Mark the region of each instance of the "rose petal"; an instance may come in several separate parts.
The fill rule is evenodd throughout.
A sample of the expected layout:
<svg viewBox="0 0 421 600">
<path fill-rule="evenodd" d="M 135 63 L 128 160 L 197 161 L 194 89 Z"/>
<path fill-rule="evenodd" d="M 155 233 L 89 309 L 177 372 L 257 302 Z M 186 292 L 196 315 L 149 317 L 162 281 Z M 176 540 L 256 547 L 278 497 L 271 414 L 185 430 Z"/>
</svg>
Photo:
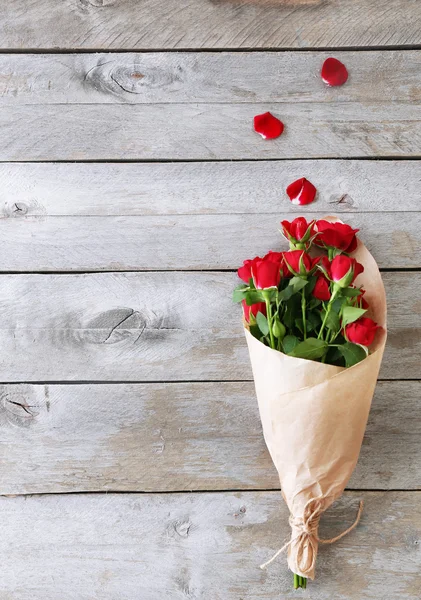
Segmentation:
<svg viewBox="0 0 421 600">
<path fill-rule="evenodd" d="M 315 198 L 317 191 L 316 187 L 308 180 L 306 178 L 302 178 L 297 180 L 292 183 L 287 187 L 286 192 L 290 199 L 293 204 L 302 205 L 308 204 L 312 202 Z"/>
<path fill-rule="evenodd" d="M 266 112 L 266 113 L 254 116 L 254 127 L 255 131 L 261 135 L 265 139 L 273 139 L 279 137 L 282 133 L 284 129 L 284 124 L 280 120 L 273 116 L 270 112 Z"/>
<path fill-rule="evenodd" d="M 327 85 L 332 86 L 341 86 L 347 81 L 348 77 L 348 72 L 344 64 L 335 58 L 332 57 L 325 60 L 322 67 L 321 74 L 322 79 Z"/>
</svg>

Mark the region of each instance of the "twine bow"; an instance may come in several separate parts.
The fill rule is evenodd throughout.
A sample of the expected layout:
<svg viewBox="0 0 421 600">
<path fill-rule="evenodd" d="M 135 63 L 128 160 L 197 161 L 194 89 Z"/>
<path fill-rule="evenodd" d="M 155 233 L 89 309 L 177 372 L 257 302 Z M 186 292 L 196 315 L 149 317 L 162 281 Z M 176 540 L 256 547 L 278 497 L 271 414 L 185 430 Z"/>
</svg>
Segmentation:
<svg viewBox="0 0 421 600">
<path fill-rule="evenodd" d="M 292 530 L 291 539 L 282 546 L 269 561 L 259 566 L 263 570 L 269 565 L 283 552 L 288 549 L 290 553 L 289 563 L 294 565 L 293 571 L 302 576 L 312 578 L 314 571 L 318 549 L 318 544 L 330 544 L 334 543 L 346 535 L 356 527 L 360 520 L 363 509 L 363 500 L 360 501 L 356 518 L 353 524 L 339 535 L 330 539 L 322 539 L 318 537 L 318 531 L 319 523 L 323 510 L 323 505 L 322 498 L 310 499 L 305 505 L 302 517 L 297 517 L 291 514 L 289 518 L 289 522 Z"/>
</svg>

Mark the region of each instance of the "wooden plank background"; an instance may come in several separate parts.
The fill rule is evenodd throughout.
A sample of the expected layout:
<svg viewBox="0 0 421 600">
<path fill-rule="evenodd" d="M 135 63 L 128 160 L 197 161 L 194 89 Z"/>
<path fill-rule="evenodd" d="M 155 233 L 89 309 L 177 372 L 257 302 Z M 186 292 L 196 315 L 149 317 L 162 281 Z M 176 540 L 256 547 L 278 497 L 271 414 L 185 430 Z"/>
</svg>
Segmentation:
<svg viewBox="0 0 421 600">
<path fill-rule="evenodd" d="M 281 588 L 283 598 L 298 598 L 290 584 L 291 574 L 283 564 L 264 572 L 257 567 L 274 552 L 288 535 L 288 515 L 279 492 L 242 492 L 218 494 L 130 494 L 51 496 L 0 499 L 0 507 L 4 520 L 0 542 L 0 553 L 7 556 L 13 567 L 6 569 L 0 581 L 0 592 L 4 598 L 26 600 L 28 589 L 46 600 L 86 598 L 101 600 L 105 597 L 129 600 L 138 597 L 156 600 L 175 598 L 206 598 L 210 595 L 217 600 L 262 600 L 278 597 Z M 316 581 L 311 586 L 311 600 L 321 600 L 330 597 L 345 600 L 360 600 L 359 591 L 363 590 L 365 598 L 384 598 L 412 600 L 419 594 L 421 579 L 419 570 L 420 492 L 348 493 L 325 515 L 321 535 L 330 538 L 352 523 L 361 496 L 365 501 L 365 511 L 359 528 L 333 546 L 323 546 L 320 551 Z M 11 548 L 6 541 L 11 539 L 15 541 Z"/>
<path fill-rule="evenodd" d="M 357 228 L 383 270 L 389 309 L 388 345 L 358 466 L 342 499 L 323 517 L 321 536 L 330 538 L 352 523 L 360 497 L 366 502 L 361 525 L 348 537 L 319 551 L 317 579 L 305 593 L 314 600 L 418 600 L 420 596 L 421 386 L 420 216 L 421 150 L 421 3 L 416 0 L 392 0 L 384 5 L 367 0 L 200 0 L 182 4 L 173 0 L 63 0 L 5 0 L 0 17 L 0 510 L 2 520 L 0 598 L 7 600 L 135 600 L 250 600 L 297 596 L 283 557 L 266 572 L 258 569 L 288 537 L 288 517 L 274 468 L 264 445 L 241 322 L 241 309 L 230 302 L 236 269 L 244 258 L 286 247 L 278 231 L 279 220 L 303 214 L 310 218 L 334 213 Z M 269 110 L 284 120 L 285 132 L 278 140 L 264 141 L 252 131 L 253 115 Z M 347 65 L 351 78 L 342 88 L 327 88 L 318 76 L 324 59 L 333 54 Z M 291 206 L 284 191 L 289 183 L 304 175 L 316 185 L 319 195 L 310 207 Z"/>
<path fill-rule="evenodd" d="M 176 0 L 127 0 L 123 3 L 106 0 L 82 0 L 58 2 L 54 0 L 5 0 L 2 9 L 2 30 L 1 47 L 7 49 L 59 48 L 64 49 L 148 49 L 223 48 L 292 48 L 372 46 L 409 46 L 420 44 L 419 33 L 421 29 L 421 8 L 417 0 L 389 0 L 387 4 L 373 5 L 372 0 L 336 0 L 333 6 L 320 0 L 248 0 L 244 2 L 225 0 L 198 0 L 181 4 Z"/>
</svg>

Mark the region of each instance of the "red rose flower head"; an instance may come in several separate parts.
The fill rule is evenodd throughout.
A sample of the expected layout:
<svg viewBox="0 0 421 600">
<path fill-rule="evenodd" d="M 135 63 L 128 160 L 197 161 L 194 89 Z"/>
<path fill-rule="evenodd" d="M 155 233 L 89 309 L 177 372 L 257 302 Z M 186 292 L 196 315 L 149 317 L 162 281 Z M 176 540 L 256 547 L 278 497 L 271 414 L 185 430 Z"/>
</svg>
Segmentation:
<svg viewBox="0 0 421 600">
<path fill-rule="evenodd" d="M 272 262 L 274 262 L 280 265 L 281 270 L 282 274 L 282 277 L 292 277 L 292 275 L 289 270 L 284 261 L 284 252 L 279 252 L 269 251 L 269 253 L 265 255 L 264 260 L 268 260 Z"/>
<path fill-rule="evenodd" d="M 327 85 L 332 86 L 341 86 L 347 81 L 348 77 L 348 72 L 344 64 L 335 58 L 331 57 L 326 59 L 322 66 L 321 75 L 322 79 Z"/>
<path fill-rule="evenodd" d="M 281 279 L 281 265 L 277 262 L 272 261 L 265 258 L 264 259 L 254 260 L 251 268 L 253 280 L 256 289 L 265 289 L 278 286 Z"/>
<path fill-rule="evenodd" d="M 321 247 L 328 248 L 335 248 L 348 253 L 353 252 L 357 247 L 357 242 L 356 233 L 360 230 L 356 229 L 353 229 L 347 224 L 337 222 L 333 223 L 325 220 L 318 220 L 316 223 L 316 227 L 319 234 L 316 238 L 314 243 Z"/>
<path fill-rule="evenodd" d="M 310 273 L 319 259 L 315 259 L 316 263 L 304 250 L 292 250 L 294 251 L 284 252 L 284 260 L 290 272 L 294 275 L 306 275 Z"/>
<path fill-rule="evenodd" d="M 331 297 L 331 293 L 329 287 L 329 283 L 326 278 L 321 274 L 317 279 L 317 280 L 312 292 L 312 295 L 316 298 L 323 301 L 328 301 Z"/>
<path fill-rule="evenodd" d="M 314 201 L 317 191 L 316 187 L 308 180 L 305 178 L 300 178 L 292 183 L 286 188 L 286 192 L 290 199 L 293 204 L 300 205 L 305 205 L 310 203 Z"/>
<path fill-rule="evenodd" d="M 339 287 L 344 288 L 350 286 L 358 275 L 364 271 L 364 267 L 353 258 L 346 255 L 337 255 L 332 261 L 330 267 L 330 277 Z"/>
<path fill-rule="evenodd" d="M 255 324 L 255 318 L 258 312 L 260 312 L 266 315 L 266 304 L 262 302 L 254 304 L 250 306 L 247 305 L 245 300 L 242 300 L 243 311 L 244 317 L 248 324 Z"/>
<path fill-rule="evenodd" d="M 349 342 L 365 346 L 369 346 L 373 343 L 376 331 L 380 328 L 373 320 L 367 317 L 360 317 L 358 320 L 345 326 L 345 337 Z"/>
<path fill-rule="evenodd" d="M 251 270 L 253 262 L 259 260 L 263 260 L 259 257 L 255 257 L 254 259 L 250 260 L 246 260 L 243 262 L 243 266 L 238 269 L 237 273 L 240 279 L 242 279 L 245 283 L 249 284 L 249 281 L 252 276 Z"/>
<path fill-rule="evenodd" d="M 273 116 L 270 112 L 267 112 L 262 114 L 254 116 L 254 130 L 258 133 L 265 139 L 273 139 L 279 137 L 283 132 L 284 128 L 284 124 L 280 120 Z"/>
<path fill-rule="evenodd" d="M 283 235 L 289 240 L 291 249 L 298 249 L 302 250 L 307 249 L 311 244 L 311 238 L 315 235 L 314 228 L 315 222 L 314 220 L 308 223 L 304 217 L 299 217 L 290 222 L 285 220 L 281 222 Z"/>
</svg>

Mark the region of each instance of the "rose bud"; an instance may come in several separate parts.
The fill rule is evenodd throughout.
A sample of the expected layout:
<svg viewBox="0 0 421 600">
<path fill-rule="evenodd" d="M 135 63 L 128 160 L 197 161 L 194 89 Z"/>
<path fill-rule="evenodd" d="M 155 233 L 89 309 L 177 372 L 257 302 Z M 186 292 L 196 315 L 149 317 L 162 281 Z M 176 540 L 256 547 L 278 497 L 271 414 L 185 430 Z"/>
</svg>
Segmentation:
<svg viewBox="0 0 421 600">
<path fill-rule="evenodd" d="M 311 257 L 302 250 L 292 250 L 294 251 L 284 252 L 284 260 L 290 272 L 294 275 L 305 275 L 309 274 L 315 264 Z"/>
<path fill-rule="evenodd" d="M 255 318 L 258 312 L 260 312 L 266 315 L 266 304 L 262 302 L 254 304 L 250 306 L 247 305 L 245 300 L 242 301 L 243 311 L 244 317 L 247 323 L 253 325 L 256 323 Z"/>
<path fill-rule="evenodd" d="M 365 346 L 369 346 L 373 343 L 376 331 L 380 328 L 373 320 L 367 317 L 360 317 L 358 320 L 345 326 L 345 337 L 349 342 Z"/>
<path fill-rule="evenodd" d="M 316 298 L 323 301 L 328 301 L 331 297 L 331 293 L 329 287 L 329 283 L 323 275 L 320 275 L 317 280 L 312 292 L 312 295 Z"/>
<path fill-rule="evenodd" d="M 304 217 L 299 217 L 290 222 L 285 220 L 281 222 L 284 237 L 290 242 L 290 247 L 293 251 L 295 249 L 304 250 L 310 246 L 312 236 L 314 236 L 314 231 L 315 219 L 308 224 Z"/>
<path fill-rule="evenodd" d="M 320 220 L 316 222 L 316 227 L 319 234 L 315 240 L 315 244 L 321 247 L 330 248 L 335 248 L 348 253 L 353 252 L 357 246 L 357 242 L 356 233 L 360 230 L 356 229 L 352 229 L 349 225 L 342 223 L 332 223 L 325 220 Z"/>
<path fill-rule="evenodd" d="M 254 260 L 252 266 L 252 275 L 254 284 L 257 289 L 265 289 L 278 286 L 281 279 L 281 266 L 279 263 L 266 259 L 261 259 L 257 260 Z"/>
<path fill-rule="evenodd" d="M 250 279 L 252 276 L 251 270 L 253 262 L 257 260 L 263 260 L 259 257 L 255 257 L 254 259 L 250 260 L 246 260 L 243 262 L 243 266 L 238 269 L 237 273 L 240 279 L 241 279 L 246 283 L 248 284 Z"/>
<path fill-rule="evenodd" d="M 330 268 L 330 276 L 337 286 L 341 288 L 345 288 L 351 285 L 357 276 L 364 271 L 364 267 L 353 258 L 345 255 L 337 255 L 332 261 Z"/>
</svg>

